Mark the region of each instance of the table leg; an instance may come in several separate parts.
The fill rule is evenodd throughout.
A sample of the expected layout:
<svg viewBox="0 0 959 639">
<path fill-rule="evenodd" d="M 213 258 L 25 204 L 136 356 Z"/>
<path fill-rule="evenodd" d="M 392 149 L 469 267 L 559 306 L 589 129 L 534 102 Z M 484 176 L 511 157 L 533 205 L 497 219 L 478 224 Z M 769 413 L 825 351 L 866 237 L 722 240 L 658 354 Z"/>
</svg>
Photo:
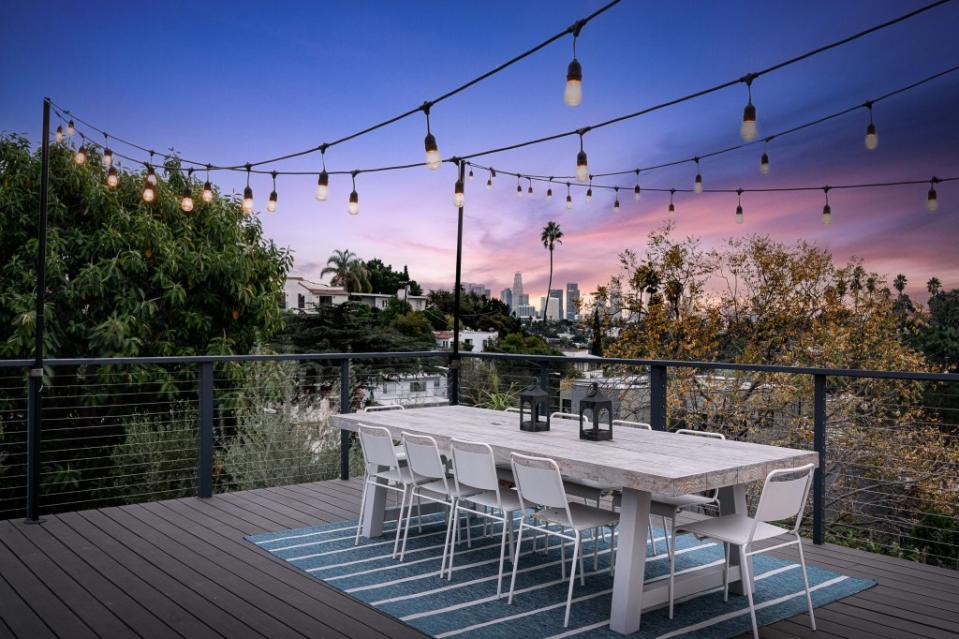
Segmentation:
<svg viewBox="0 0 959 639">
<path fill-rule="evenodd" d="M 643 599 L 647 537 L 650 509 L 650 492 L 624 488 L 622 492 L 622 499 L 620 513 L 619 540 L 617 548 L 610 621 L 610 629 L 625 635 L 639 631 Z"/>
<path fill-rule="evenodd" d="M 387 489 L 383 487 L 387 481 L 379 479 L 376 484 L 370 486 L 368 495 L 364 505 L 364 511 L 360 514 L 362 525 L 362 536 L 366 538 L 372 538 L 382 536 L 383 523 L 386 503 L 386 497 Z"/>
<path fill-rule="evenodd" d="M 719 492 L 720 510 L 720 515 L 739 514 L 747 514 L 746 491 L 746 485 L 737 485 L 721 488 Z M 740 547 L 736 545 L 730 545 L 730 567 L 738 567 L 740 563 Z M 746 592 L 741 578 L 730 582 L 730 592 L 742 595 Z M 749 558 L 749 574 L 752 575 L 752 560 Z M 754 593 L 754 588 L 750 584 L 750 588 Z"/>
</svg>

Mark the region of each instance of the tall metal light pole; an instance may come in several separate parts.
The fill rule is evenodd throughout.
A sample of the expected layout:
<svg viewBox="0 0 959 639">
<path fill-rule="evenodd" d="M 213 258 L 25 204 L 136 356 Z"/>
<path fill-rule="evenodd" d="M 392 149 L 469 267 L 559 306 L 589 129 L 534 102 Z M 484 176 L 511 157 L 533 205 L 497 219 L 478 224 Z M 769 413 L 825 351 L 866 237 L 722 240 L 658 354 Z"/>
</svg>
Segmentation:
<svg viewBox="0 0 959 639">
<path fill-rule="evenodd" d="M 39 523 L 40 461 L 41 423 L 44 340 L 45 274 L 49 167 L 50 111 L 51 107 L 50 98 L 44 98 L 43 109 L 40 192 L 38 218 L 38 242 L 36 267 L 37 273 L 34 362 L 29 372 L 28 383 L 27 465 L 27 487 L 26 522 Z"/>
<path fill-rule="evenodd" d="M 450 364 L 450 402 L 453 406 L 459 403 L 460 360 L 459 345 L 461 291 L 462 238 L 463 230 L 463 224 L 464 208 L 461 204 L 458 209 L 456 262 L 455 269 L 454 296 L 454 308 L 453 347 Z M 454 157 L 454 161 L 458 164 L 458 181 L 464 184 L 464 177 L 465 161 Z"/>
</svg>

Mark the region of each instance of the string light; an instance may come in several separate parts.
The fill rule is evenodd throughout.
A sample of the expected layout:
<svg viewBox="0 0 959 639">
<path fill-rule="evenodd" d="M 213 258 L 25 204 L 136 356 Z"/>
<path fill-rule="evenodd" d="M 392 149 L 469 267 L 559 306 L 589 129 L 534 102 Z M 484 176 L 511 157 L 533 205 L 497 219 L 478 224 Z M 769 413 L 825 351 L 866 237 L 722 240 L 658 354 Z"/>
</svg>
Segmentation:
<svg viewBox="0 0 959 639">
<path fill-rule="evenodd" d="M 149 152 L 150 158 L 150 162 L 146 165 L 148 170 L 146 179 L 151 185 L 155 186 L 157 183 L 157 176 L 154 169 L 153 163 L 153 159 L 155 154 L 153 150 Z"/>
<path fill-rule="evenodd" d="M 108 169 L 106 181 L 108 187 L 113 188 L 117 187 L 119 180 L 119 173 L 116 168 L 116 167 L 112 166 Z"/>
<path fill-rule="evenodd" d="M 426 164 L 430 170 L 436 170 L 441 166 L 442 160 L 435 137 L 431 132 L 430 127 L 430 112 L 431 102 L 425 102 L 422 108 L 425 114 L 427 129 L 427 134 L 425 139 Z"/>
<path fill-rule="evenodd" d="M 668 213 L 671 215 L 675 213 L 674 196 L 676 189 L 670 189 L 670 199 L 668 207 Z"/>
<path fill-rule="evenodd" d="M 550 186 L 548 188 L 546 192 L 546 199 L 551 201 L 553 194 L 551 186 L 553 180 L 553 176 L 549 177 L 549 182 Z"/>
<path fill-rule="evenodd" d="M 761 157 L 759 167 L 760 174 L 765 175 L 769 175 L 770 167 L 768 153 L 764 151 Z"/>
<path fill-rule="evenodd" d="M 214 194 L 211 183 L 209 177 L 209 173 L 211 166 L 208 164 L 206 168 L 207 170 L 206 176 L 206 180 L 204 184 L 202 193 L 201 197 L 204 202 L 208 203 L 212 202 L 214 198 Z"/>
<path fill-rule="evenodd" d="M 148 175 L 144 180 L 144 188 L 142 194 L 142 198 L 145 202 L 149 203 L 154 201 L 156 193 L 155 183 L 151 182 Z"/>
<path fill-rule="evenodd" d="M 278 201 L 278 197 L 276 189 L 276 182 L 277 172 L 273 170 L 272 174 L 272 178 L 273 188 L 269 196 L 267 206 L 267 211 L 270 213 L 275 213 L 277 209 Z"/>
<path fill-rule="evenodd" d="M 581 102 L 582 98 L 582 67 L 576 56 L 576 43 L 584 21 L 580 21 L 575 24 L 573 35 L 573 59 L 568 65 L 564 95 L 564 101 L 567 106 L 574 107 L 578 106 Z"/>
<path fill-rule="evenodd" d="M 74 122 L 71 118 L 68 122 L 66 132 L 67 137 L 73 137 L 76 131 Z"/>
<path fill-rule="evenodd" d="M 192 178 L 193 168 L 188 169 L 188 170 L 181 198 L 180 205 L 181 210 L 188 213 L 193 211 L 194 205 L 192 194 Z"/>
<path fill-rule="evenodd" d="M 64 140 L 64 134 L 63 130 L 62 125 L 58 125 L 55 134 L 55 141 L 58 143 L 62 143 Z"/>
<path fill-rule="evenodd" d="M 520 177 L 517 173 L 517 182 L 516 191 L 517 197 L 521 198 L 523 194 L 523 193 L 520 182 Z"/>
<path fill-rule="evenodd" d="M 580 149 L 577 155 L 576 166 L 576 177 L 579 182 L 586 182 L 590 177 L 587 156 L 583 148 L 583 136 L 585 131 L 580 131 L 579 133 Z"/>
<path fill-rule="evenodd" d="M 474 179 L 474 174 L 472 168 L 471 168 L 468 173 L 468 180 L 472 182 Z"/>
<path fill-rule="evenodd" d="M 529 178 L 527 178 L 529 183 L 527 193 L 532 196 L 534 192 L 532 185 L 532 180 Z"/>
<path fill-rule="evenodd" d="M 703 184 L 702 177 L 700 173 L 700 160 L 697 156 L 694 160 L 697 168 L 697 172 L 694 180 L 694 184 L 693 189 L 695 193 L 702 193 L 703 189 Z"/>
<path fill-rule="evenodd" d="M 566 184 L 567 189 L 566 204 L 565 203 L 566 209 L 571 210 L 573 207 L 573 203 L 570 191 L 570 184 L 568 181 Z"/>
<path fill-rule="evenodd" d="M 930 212 L 936 212 L 938 209 L 938 202 L 937 193 L 935 189 L 935 184 L 940 180 L 934 176 L 930 181 L 930 188 L 927 197 L 927 210 Z"/>
<path fill-rule="evenodd" d="M 253 195 L 253 191 L 250 185 L 251 164 L 246 164 L 246 171 L 247 175 L 242 204 L 242 210 L 245 215 L 252 215 L 254 204 Z"/>
<path fill-rule="evenodd" d="M 824 206 L 822 210 L 822 224 L 827 226 L 831 225 L 832 219 L 832 213 L 831 208 L 829 204 L 828 197 L 828 193 L 831 187 L 827 186 L 823 188 L 825 198 L 825 202 Z"/>
<path fill-rule="evenodd" d="M 328 197 L 329 179 L 329 175 L 326 169 L 325 162 L 325 152 L 327 147 L 326 143 L 320 147 L 321 155 L 322 169 L 318 177 L 318 178 L 315 196 L 318 201 L 326 201 Z"/>
<path fill-rule="evenodd" d="M 358 194 L 356 190 L 355 178 L 359 171 L 355 170 L 351 173 L 353 189 L 349 196 L 348 209 L 348 213 L 354 216 L 359 214 L 359 205 Z"/>
<path fill-rule="evenodd" d="M 633 191 L 634 195 L 634 201 L 640 201 L 641 197 L 641 188 L 639 184 L 639 179 L 640 169 L 635 169 L 636 177 L 636 184 Z"/>
<path fill-rule="evenodd" d="M 104 132 L 104 149 L 101 160 L 104 168 L 107 168 L 111 166 L 113 162 L 113 153 L 108 144 L 108 135 Z"/>
<path fill-rule="evenodd" d="M 453 203 L 455 207 L 460 208 L 464 207 L 465 198 L 464 189 L 464 185 L 462 180 L 459 179 L 455 182 L 454 191 Z M 470 171 L 470 175 L 472 175 L 472 171 Z"/>
<path fill-rule="evenodd" d="M 587 189 L 585 196 L 586 203 L 590 203 L 591 202 L 593 193 L 592 192 L 592 176 L 590 176 L 589 182 L 589 186 Z"/>
<path fill-rule="evenodd" d="M 878 146 L 879 142 L 877 130 L 873 120 L 873 101 L 865 102 L 865 105 L 869 113 L 869 123 L 867 127 L 864 142 L 866 149 L 873 152 Z"/>
<path fill-rule="evenodd" d="M 744 108 L 742 122 L 740 130 L 741 137 L 744 141 L 749 142 L 756 138 L 758 132 L 756 107 L 752 104 L 751 97 L 751 87 L 752 83 L 755 78 L 755 74 L 748 74 L 743 80 L 747 86 L 748 98 L 747 104 Z"/>
<path fill-rule="evenodd" d="M 86 163 L 87 159 L 87 150 L 85 145 L 81 144 L 81 145 L 75 153 L 74 160 L 77 165 L 82 165 Z"/>
<path fill-rule="evenodd" d="M 491 166 L 489 170 L 489 175 L 488 179 L 486 183 L 486 189 L 491 191 L 493 184 L 493 178 L 496 176 L 495 169 L 494 170 Z"/>
<path fill-rule="evenodd" d="M 617 214 L 620 210 L 620 202 L 618 196 L 618 192 L 619 188 L 615 186 L 614 190 L 615 194 L 616 192 L 615 199 L 613 206 L 613 212 Z"/>
<path fill-rule="evenodd" d="M 743 209 L 741 203 L 741 197 L 743 189 L 739 188 L 737 191 L 738 201 L 735 216 L 735 224 L 739 225 L 743 224 Z"/>
</svg>

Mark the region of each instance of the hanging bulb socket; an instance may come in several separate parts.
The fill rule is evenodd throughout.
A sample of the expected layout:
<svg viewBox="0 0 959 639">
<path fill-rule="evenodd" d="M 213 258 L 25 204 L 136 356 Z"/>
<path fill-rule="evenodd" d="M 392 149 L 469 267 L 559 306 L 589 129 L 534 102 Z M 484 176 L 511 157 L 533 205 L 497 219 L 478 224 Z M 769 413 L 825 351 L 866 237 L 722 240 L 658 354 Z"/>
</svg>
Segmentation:
<svg viewBox="0 0 959 639">
<path fill-rule="evenodd" d="M 87 150 L 85 145 L 81 145 L 78 149 L 74 156 L 74 160 L 77 165 L 82 165 L 86 163 L 87 159 Z"/>
<path fill-rule="evenodd" d="M 351 172 L 353 189 L 349 196 L 348 205 L 348 213 L 354 216 L 359 214 L 359 205 L 358 194 L 356 189 L 355 178 L 359 171 L 355 170 Z"/>
<path fill-rule="evenodd" d="M 822 224 L 827 226 L 831 225 L 832 219 L 832 214 L 831 207 L 828 200 L 828 191 L 831 189 L 828 186 L 823 188 L 824 192 L 825 202 L 824 206 L 822 210 Z"/>
<path fill-rule="evenodd" d="M 211 182 L 208 179 L 204 184 L 202 193 L 201 197 L 204 202 L 209 203 L 213 201 L 214 195 Z"/>
<path fill-rule="evenodd" d="M 581 149 L 577 154 L 576 167 L 576 176 L 578 181 L 583 182 L 587 182 L 589 178 L 589 171 L 587 155 L 585 151 Z"/>
<path fill-rule="evenodd" d="M 474 179 L 474 174 L 472 168 L 471 168 L 468 173 L 468 179 L 469 181 L 473 181 Z"/>
<path fill-rule="evenodd" d="M 142 198 L 145 202 L 149 203 L 154 201 L 156 196 L 155 185 L 149 182 L 149 180 L 144 180 L 144 188 L 142 194 Z"/>
<path fill-rule="evenodd" d="M 113 188 L 117 187 L 119 180 L 119 173 L 116 167 L 112 166 L 108 168 L 107 174 L 106 183 L 108 187 Z"/>
<path fill-rule="evenodd" d="M 75 133 L 75 125 L 72 119 L 68 121 L 66 132 L 67 137 L 73 137 Z"/>
<path fill-rule="evenodd" d="M 764 152 L 761 157 L 759 168 L 761 175 L 767 175 L 770 170 L 769 159 L 768 154 Z"/>
<path fill-rule="evenodd" d="M 564 93 L 564 101 L 567 106 L 574 107 L 578 106 L 581 102 L 582 98 L 582 80 L 583 78 L 582 67 L 579 61 L 574 57 L 568 66 L 566 78 L 566 85 Z"/>
<path fill-rule="evenodd" d="M 193 212 L 194 204 L 192 194 L 192 190 L 189 183 L 183 189 L 181 198 L 180 207 L 183 212 Z"/>
<path fill-rule="evenodd" d="M 927 195 L 927 210 L 930 212 L 936 212 L 938 209 L 938 202 L 937 193 L 935 189 L 935 184 L 940 180 L 934 177 L 930 182 L 930 188 Z"/>
<path fill-rule="evenodd" d="M 641 188 L 639 184 L 639 180 L 640 168 L 635 170 L 637 182 L 635 186 L 633 191 L 634 195 L 634 200 L 638 202 L 641 198 Z"/>
<path fill-rule="evenodd" d="M 329 176 L 326 170 L 324 168 L 319 175 L 316 190 L 315 196 L 318 201 L 326 201 L 328 197 Z"/>
<path fill-rule="evenodd" d="M 670 199 L 668 207 L 668 213 L 671 214 L 675 213 L 675 208 L 674 199 L 675 189 L 670 189 Z"/>
<path fill-rule="evenodd" d="M 877 129 L 874 123 L 868 123 L 864 141 L 865 148 L 870 151 L 874 151 L 878 146 L 878 138 Z"/>
<path fill-rule="evenodd" d="M 591 187 L 589 187 L 586 192 L 585 199 L 587 203 L 591 202 L 593 193 Z"/>
<path fill-rule="evenodd" d="M 277 209 L 278 201 L 278 197 L 276 189 L 276 182 L 277 172 L 273 170 L 272 174 L 273 188 L 268 198 L 267 209 L 268 213 L 275 213 Z"/>
<path fill-rule="evenodd" d="M 738 201 L 735 214 L 735 223 L 738 225 L 743 224 L 744 218 L 743 212 L 743 208 L 741 204 L 741 196 L 743 191 L 741 188 L 737 190 Z"/>
<path fill-rule="evenodd" d="M 455 207 L 460 208 L 464 206 L 465 199 L 464 190 L 464 184 L 462 180 L 457 180 L 454 186 L 454 192 L 453 203 Z"/>
<path fill-rule="evenodd" d="M 613 206 L 613 212 L 617 214 L 620 210 L 620 202 L 618 196 L 618 187 L 613 189 L 616 195 L 615 194 L 615 198 Z"/>
<path fill-rule="evenodd" d="M 58 124 L 55 134 L 55 141 L 58 143 L 62 143 L 64 140 L 64 134 L 62 126 Z"/>
<path fill-rule="evenodd" d="M 148 164 L 147 174 L 146 181 L 154 186 L 157 184 L 157 176 L 153 167 L 152 164 Z"/>
<path fill-rule="evenodd" d="M 531 178 L 527 178 L 528 180 L 528 186 L 527 193 L 532 196 L 534 193 L 533 187 L 532 186 L 532 182 Z"/>
<path fill-rule="evenodd" d="M 752 141 L 758 135 L 757 116 L 756 107 L 750 102 L 744 108 L 742 124 L 740 130 L 741 138 L 747 142 Z"/>
<path fill-rule="evenodd" d="M 426 162 L 427 166 L 432 170 L 438 169 L 441 165 L 441 157 L 439 153 L 438 146 L 435 137 L 432 133 L 428 133 L 425 138 Z"/>
<path fill-rule="evenodd" d="M 104 150 L 102 157 L 102 163 L 105 169 L 111 166 L 113 162 L 113 151 L 109 148 L 107 146 Z"/>
<path fill-rule="evenodd" d="M 573 207 L 573 202 L 570 191 L 570 185 L 567 181 L 566 185 L 567 187 L 567 194 L 565 202 L 566 209 L 571 210 Z"/>
</svg>

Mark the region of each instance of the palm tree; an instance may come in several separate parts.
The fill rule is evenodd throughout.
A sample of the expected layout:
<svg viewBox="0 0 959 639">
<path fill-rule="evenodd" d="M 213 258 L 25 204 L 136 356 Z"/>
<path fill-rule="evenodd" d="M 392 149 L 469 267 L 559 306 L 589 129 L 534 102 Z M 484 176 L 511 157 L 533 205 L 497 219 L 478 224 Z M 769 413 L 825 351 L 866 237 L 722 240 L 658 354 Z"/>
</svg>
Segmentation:
<svg viewBox="0 0 959 639">
<path fill-rule="evenodd" d="M 333 254 L 328 258 L 327 265 L 321 272 L 321 276 L 332 274 L 331 284 L 344 287 L 348 293 L 359 292 L 367 292 L 371 289 L 367 271 L 363 263 L 356 254 L 348 250 L 334 250 Z"/>
<path fill-rule="evenodd" d="M 942 289 L 941 281 L 937 277 L 933 276 L 927 282 L 927 289 L 930 295 L 930 296 L 934 297 L 940 293 Z"/>
<path fill-rule="evenodd" d="M 550 263 L 548 285 L 546 298 L 543 310 L 543 320 L 546 321 L 550 297 L 553 274 L 553 252 L 556 244 L 561 244 L 563 235 L 559 225 L 553 221 L 549 221 L 541 233 L 541 240 L 544 246 L 549 252 L 549 259 Z"/>
<path fill-rule="evenodd" d="M 893 284 L 894 288 L 896 289 L 900 298 L 902 297 L 905 288 L 907 284 L 907 279 L 905 275 L 900 273 L 895 278 Z"/>
</svg>

